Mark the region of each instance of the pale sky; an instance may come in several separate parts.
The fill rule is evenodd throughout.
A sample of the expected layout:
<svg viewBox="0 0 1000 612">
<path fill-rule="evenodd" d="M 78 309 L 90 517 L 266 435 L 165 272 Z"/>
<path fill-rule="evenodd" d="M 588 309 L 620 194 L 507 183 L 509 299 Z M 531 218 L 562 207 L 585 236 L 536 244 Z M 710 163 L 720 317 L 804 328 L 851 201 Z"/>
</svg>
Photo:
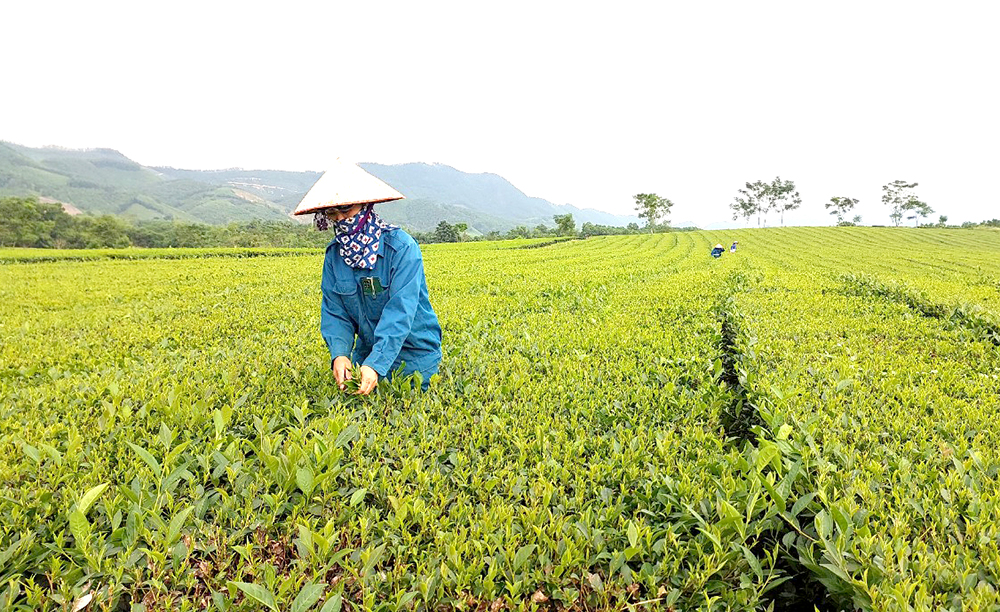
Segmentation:
<svg viewBox="0 0 1000 612">
<path fill-rule="evenodd" d="M 214 2 L 112 2 L 3 2 L 0 42 L 0 139 L 22 144 L 114 148 L 142 164 L 206 169 L 232 167 L 319 171 L 334 156 L 384 163 L 441 162 L 467 172 L 497 172 L 531 196 L 624 214 L 632 212 L 632 194 L 651 191 L 676 202 L 670 219 L 707 225 L 732 219 L 728 205 L 746 180 L 794 179 L 805 203 L 785 218 L 786 224 L 829 224 L 823 203 L 836 195 L 858 198 L 865 223 L 889 224 L 888 210 L 880 203 L 881 185 L 896 179 L 918 182 L 917 195 L 953 222 L 1000 217 L 1000 196 L 996 187 L 1000 158 L 1000 2 L 849 1 L 845 2 L 412 2 Z"/>
</svg>

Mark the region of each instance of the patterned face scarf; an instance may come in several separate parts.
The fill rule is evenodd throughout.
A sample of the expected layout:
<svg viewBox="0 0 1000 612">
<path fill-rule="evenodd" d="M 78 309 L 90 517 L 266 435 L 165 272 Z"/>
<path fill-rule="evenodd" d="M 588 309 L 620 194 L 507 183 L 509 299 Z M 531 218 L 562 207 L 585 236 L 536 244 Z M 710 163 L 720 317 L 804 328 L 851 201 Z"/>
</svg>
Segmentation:
<svg viewBox="0 0 1000 612">
<path fill-rule="evenodd" d="M 373 205 L 368 204 L 352 217 L 341 221 L 332 221 L 322 212 L 316 214 L 315 221 L 317 228 L 322 231 L 327 230 L 332 225 L 336 234 L 335 239 L 338 244 L 339 252 L 348 266 L 361 269 L 373 269 L 377 260 L 377 255 L 381 245 L 382 232 L 399 228 L 397 226 L 386 223 L 374 212 Z"/>
</svg>

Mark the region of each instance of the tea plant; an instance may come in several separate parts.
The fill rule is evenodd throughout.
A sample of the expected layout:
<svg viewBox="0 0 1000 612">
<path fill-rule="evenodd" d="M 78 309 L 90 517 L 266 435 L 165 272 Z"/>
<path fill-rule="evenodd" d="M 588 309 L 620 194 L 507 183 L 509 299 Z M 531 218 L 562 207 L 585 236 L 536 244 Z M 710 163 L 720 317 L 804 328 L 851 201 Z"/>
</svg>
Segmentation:
<svg viewBox="0 0 1000 612">
<path fill-rule="evenodd" d="M 996 569 L 1000 560 L 996 544 L 999 458 L 996 415 L 1000 405 L 1000 356 L 995 345 L 976 330 L 939 318 L 916 315 L 908 302 L 878 299 L 865 290 L 858 296 L 838 292 L 815 278 L 770 268 L 762 285 L 738 296 L 737 301 L 749 326 L 742 350 L 751 354 L 749 387 L 771 431 L 784 431 L 789 446 L 782 454 L 816 466 L 792 489 L 814 521 L 787 542 L 798 558 L 841 601 L 860 608 L 886 610 L 933 609 L 992 609 L 998 605 Z"/>
<path fill-rule="evenodd" d="M 444 329 L 444 361 L 426 394 L 404 380 L 385 381 L 371 398 L 338 391 L 318 329 L 320 253 L 281 251 L 282 257 L 207 257 L 118 260 L 10 262 L 0 272 L 0 610 L 247 610 L 602 609 L 747 610 L 817 604 L 825 609 L 987 609 L 997 604 L 997 412 L 999 349 L 962 320 L 927 317 L 893 292 L 848 291 L 847 273 L 872 281 L 866 287 L 902 287 L 932 304 L 977 303 L 976 316 L 993 321 L 1000 241 L 990 233 L 864 228 L 786 229 L 587 238 L 522 250 L 522 242 L 424 246 L 431 297 Z M 742 249 L 717 261 L 706 256 L 710 245 L 737 239 Z"/>
</svg>

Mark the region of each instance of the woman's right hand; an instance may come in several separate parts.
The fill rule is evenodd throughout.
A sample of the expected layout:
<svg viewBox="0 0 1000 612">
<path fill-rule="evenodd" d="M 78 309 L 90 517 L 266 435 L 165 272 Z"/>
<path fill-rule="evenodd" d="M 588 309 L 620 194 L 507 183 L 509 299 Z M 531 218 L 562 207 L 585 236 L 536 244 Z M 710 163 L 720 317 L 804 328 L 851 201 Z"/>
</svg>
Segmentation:
<svg viewBox="0 0 1000 612">
<path fill-rule="evenodd" d="M 351 370 L 353 365 L 349 357 L 343 356 L 336 357 L 332 364 L 333 373 L 341 391 L 345 389 L 345 381 L 353 379 L 352 378 Z"/>
</svg>

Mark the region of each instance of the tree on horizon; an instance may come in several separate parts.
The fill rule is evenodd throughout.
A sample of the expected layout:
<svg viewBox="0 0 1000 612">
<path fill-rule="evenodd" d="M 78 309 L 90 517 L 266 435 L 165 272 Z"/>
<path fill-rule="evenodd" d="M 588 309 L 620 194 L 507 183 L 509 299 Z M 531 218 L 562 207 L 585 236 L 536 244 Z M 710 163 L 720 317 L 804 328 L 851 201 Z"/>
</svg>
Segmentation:
<svg viewBox="0 0 1000 612">
<path fill-rule="evenodd" d="M 859 203 L 858 199 L 846 197 L 840 197 L 836 196 L 830 198 L 830 201 L 824 204 L 825 208 L 832 209 L 828 214 L 836 215 L 837 219 L 838 225 L 843 223 L 845 215 L 852 210 Z"/>
<path fill-rule="evenodd" d="M 638 217 L 646 220 L 646 225 L 652 234 L 654 226 L 657 224 L 658 219 L 663 217 L 665 221 L 674 202 L 653 193 L 646 194 L 641 193 L 633 196 L 635 201 L 635 209 L 638 213 Z"/>
</svg>

